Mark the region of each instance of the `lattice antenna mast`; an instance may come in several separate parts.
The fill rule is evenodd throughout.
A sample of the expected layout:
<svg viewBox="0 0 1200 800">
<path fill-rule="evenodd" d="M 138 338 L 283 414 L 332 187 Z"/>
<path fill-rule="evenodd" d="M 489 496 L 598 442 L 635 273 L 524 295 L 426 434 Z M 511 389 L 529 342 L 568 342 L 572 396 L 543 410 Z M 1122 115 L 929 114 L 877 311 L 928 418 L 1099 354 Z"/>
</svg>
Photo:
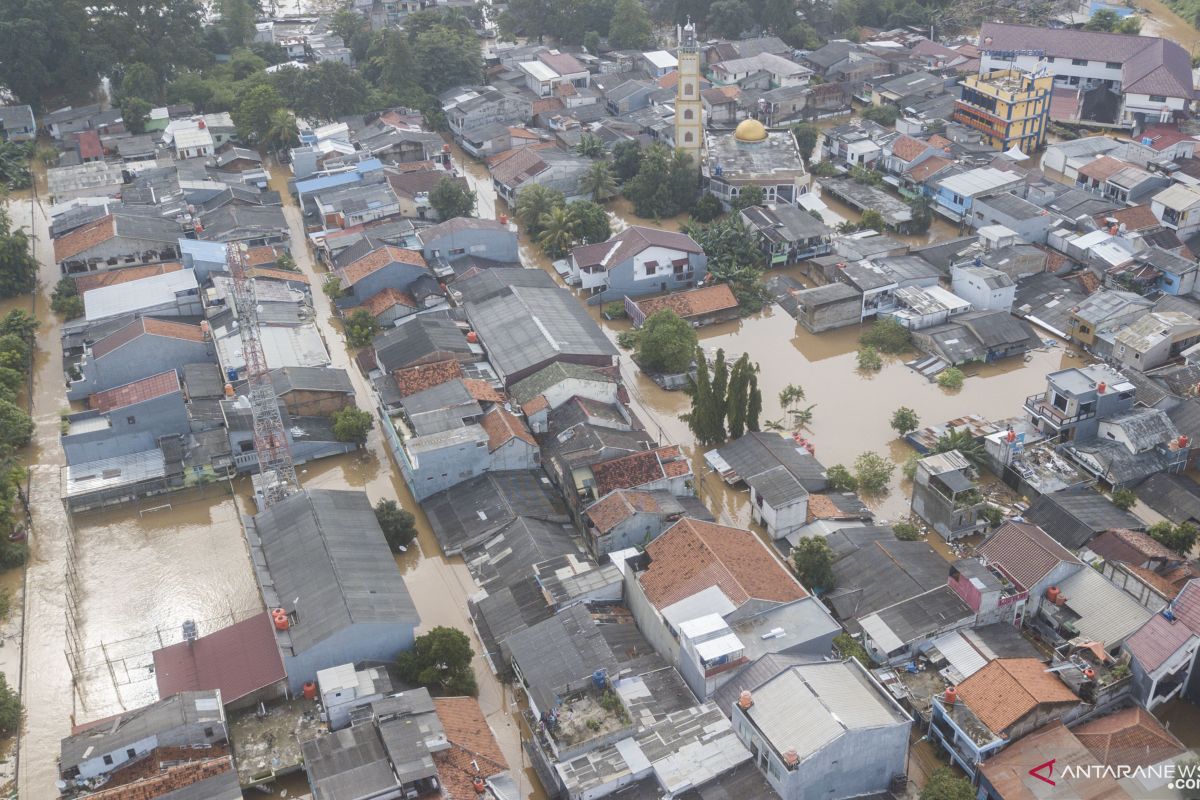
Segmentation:
<svg viewBox="0 0 1200 800">
<path fill-rule="evenodd" d="M 259 465 L 264 507 L 268 507 L 300 489 L 276 394 L 271 380 L 259 337 L 257 304 L 252 281 L 246 276 L 245 245 L 231 244 L 227 246 L 227 264 L 233 283 L 233 292 L 248 385 L 253 422 L 254 444 Z"/>
</svg>

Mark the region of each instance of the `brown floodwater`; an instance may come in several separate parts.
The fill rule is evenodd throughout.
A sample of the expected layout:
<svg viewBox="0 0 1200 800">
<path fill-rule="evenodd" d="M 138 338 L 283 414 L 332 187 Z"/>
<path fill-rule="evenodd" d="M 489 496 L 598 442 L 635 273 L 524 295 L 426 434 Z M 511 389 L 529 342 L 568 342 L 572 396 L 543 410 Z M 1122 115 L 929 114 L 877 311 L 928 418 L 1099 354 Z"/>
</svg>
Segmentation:
<svg viewBox="0 0 1200 800">
<path fill-rule="evenodd" d="M 1188 50 L 1190 54 L 1195 55 L 1200 44 L 1200 32 L 1188 21 L 1181 17 L 1165 3 L 1160 0 L 1136 0 L 1136 5 L 1143 9 L 1141 34 L 1149 36 L 1160 36 L 1175 41 Z"/>
</svg>

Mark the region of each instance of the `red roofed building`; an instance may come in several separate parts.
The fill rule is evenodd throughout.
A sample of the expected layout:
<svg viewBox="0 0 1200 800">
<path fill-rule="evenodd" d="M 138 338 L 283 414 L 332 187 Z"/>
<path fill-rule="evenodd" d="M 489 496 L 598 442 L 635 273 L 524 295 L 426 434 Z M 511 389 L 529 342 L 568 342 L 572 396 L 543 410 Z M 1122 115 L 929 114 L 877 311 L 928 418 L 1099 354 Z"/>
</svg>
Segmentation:
<svg viewBox="0 0 1200 800">
<path fill-rule="evenodd" d="M 150 373 L 182 370 L 185 364 L 215 362 L 215 355 L 211 339 L 204 327 L 171 320 L 141 317 L 95 342 L 84 352 L 75 366 L 79 377 L 69 383 L 67 395 L 69 400 L 82 400 L 91 395 L 136 381 Z"/>
<path fill-rule="evenodd" d="M 670 310 L 696 327 L 737 318 L 740 312 L 739 304 L 728 284 L 721 283 L 636 301 L 626 296 L 624 301 L 626 310 L 636 328 L 640 327 L 648 317 L 661 310 Z"/>
<path fill-rule="evenodd" d="M 1149 710 L 1180 695 L 1185 695 L 1194 699 L 1197 695 L 1192 677 L 1200 645 L 1200 580 L 1191 580 L 1167 608 L 1152 617 L 1125 641 L 1122 649 L 1131 656 L 1130 667 L 1133 674 L 1133 697 Z"/>
<path fill-rule="evenodd" d="M 419 252 L 389 245 L 384 245 L 338 269 L 336 273 L 340 280 L 342 289 L 350 294 L 338 303 L 339 307 L 362 304 L 378 293 L 388 288 L 411 294 L 410 287 L 421 277 L 432 279 L 424 258 Z"/>
<path fill-rule="evenodd" d="M 596 464 L 590 467 L 594 478 L 593 500 L 617 489 L 640 489 L 644 490 L 665 489 L 678 496 L 692 493 L 684 485 L 692 474 L 690 463 L 677 446 L 664 446 L 656 449 L 636 453 Z"/>
<path fill-rule="evenodd" d="M 1029 592 L 1029 613 L 1035 613 L 1043 600 L 1046 590 L 1067 578 L 1084 567 L 1081 561 L 1038 526 L 1030 523 L 1009 521 L 993 533 L 976 550 L 987 564 L 997 567 L 1002 573 Z"/>
<path fill-rule="evenodd" d="M 631 226 L 606 241 L 574 248 L 570 255 L 571 276 L 586 290 L 611 293 L 613 297 L 637 296 L 690 288 L 702 283 L 707 273 L 707 258 L 699 244 L 685 234 L 638 226 Z"/>
<path fill-rule="evenodd" d="M 182 691 L 220 689 L 223 704 L 229 709 L 243 708 L 284 696 L 286 689 L 286 676 L 272 621 L 268 613 L 264 612 L 192 640 L 187 640 L 153 651 L 154 671 L 160 698 L 165 698 Z"/>
<path fill-rule="evenodd" d="M 85 130 L 76 134 L 77 146 L 77 151 L 81 162 L 85 163 L 104 160 L 104 151 L 100 140 L 99 133 L 95 130 Z"/>
<path fill-rule="evenodd" d="M 449 748 L 433 754 L 442 788 L 442 797 L 446 800 L 474 800 L 480 796 L 476 789 L 476 779 L 482 779 L 485 785 L 496 784 L 511 785 L 505 757 L 475 698 L 467 697 L 439 697 L 433 699 L 436 712 L 445 733 Z"/>
</svg>

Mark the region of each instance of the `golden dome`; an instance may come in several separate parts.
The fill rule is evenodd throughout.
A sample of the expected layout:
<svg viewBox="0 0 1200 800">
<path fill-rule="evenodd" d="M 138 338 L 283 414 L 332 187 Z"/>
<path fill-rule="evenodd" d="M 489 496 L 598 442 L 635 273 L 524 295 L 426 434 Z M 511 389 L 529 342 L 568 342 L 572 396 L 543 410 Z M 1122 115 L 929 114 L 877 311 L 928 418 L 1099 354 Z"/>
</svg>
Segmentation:
<svg viewBox="0 0 1200 800">
<path fill-rule="evenodd" d="M 766 129 L 762 123 L 754 119 L 747 119 L 738 124 L 735 130 L 735 139 L 740 142 L 760 142 L 766 140 L 768 135 Z"/>
</svg>

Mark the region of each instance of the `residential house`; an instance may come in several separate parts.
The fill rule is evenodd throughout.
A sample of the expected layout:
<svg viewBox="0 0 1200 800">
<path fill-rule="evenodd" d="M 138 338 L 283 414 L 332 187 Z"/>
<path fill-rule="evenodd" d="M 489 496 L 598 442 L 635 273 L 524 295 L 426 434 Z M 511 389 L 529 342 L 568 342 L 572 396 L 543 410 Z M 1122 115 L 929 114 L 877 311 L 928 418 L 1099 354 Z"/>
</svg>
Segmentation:
<svg viewBox="0 0 1200 800">
<path fill-rule="evenodd" d="M 594 294 L 599 294 L 601 300 L 611 297 L 630 297 L 695 287 L 703 283 L 706 275 L 707 258 L 702 248 L 686 234 L 638 226 L 630 226 L 604 242 L 579 246 L 570 252 L 570 272 L 572 281 Z"/>
<path fill-rule="evenodd" d="M 1160 409 L 1139 408 L 1101 421 L 1096 439 L 1089 441 L 1076 440 L 1063 445 L 1063 452 L 1084 471 L 1114 488 L 1123 488 L 1135 485 L 1151 475 L 1160 472 L 1182 472 L 1186 467 L 1188 456 L 1188 441 L 1183 439 L 1167 414 Z"/>
<path fill-rule="evenodd" d="M 972 205 L 975 198 L 983 196 L 1012 190 L 1024 182 L 1024 176 L 1018 172 L 1007 172 L 990 167 L 982 167 L 946 177 L 933 180 L 933 191 L 934 210 L 954 222 L 960 222 L 972 217 Z"/>
<path fill-rule="evenodd" d="M 354 405 L 355 390 L 347 372 L 340 368 L 290 366 L 272 370 L 269 374 L 276 396 L 290 415 L 298 417 L 326 416 Z"/>
<path fill-rule="evenodd" d="M 412 296 L 410 289 L 418 279 L 430 277 L 429 267 L 421 253 L 413 250 L 384 245 L 338 267 L 336 271 L 344 296 L 337 301 L 338 306 L 343 309 L 363 304 L 384 290 L 390 289 Z M 437 299 L 432 297 L 426 304 Z"/>
<path fill-rule="evenodd" d="M 803 119 L 810 119 L 849 108 L 849 94 L 846 86 L 842 81 L 775 88 L 761 93 L 756 116 L 766 125 L 775 127 Z"/>
<path fill-rule="evenodd" d="M 147 317 L 138 317 L 119 329 L 87 346 L 79 360 L 70 370 L 67 396 L 69 400 L 82 400 L 93 394 L 137 381 L 149 374 L 158 374 L 166 370 L 181 372 L 184 364 L 215 361 L 215 351 L 205 326 Z"/>
<path fill-rule="evenodd" d="M 1069 180 L 1073 181 L 1077 180 L 1079 168 L 1091 162 L 1097 157 L 1106 153 L 1123 152 L 1122 144 L 1115 139 L 1107 136 L 1091 136 L 1065 142 L 1060 142 L 1049 145 L 1044 153 L 1042 165 L 1044 169 L 1059 173 Z"/>
<path fill-rule="evenodd" d="M 1012 583 L 1027 591 L 1029 599 L 1027 611 L 1032 612 L 1039 608 L 1049 588 L 1057 585 L 1082 568 L 1082 562 L 1043 529 L 1032 523 L 1009 521 L 993 532 L 976 550 L 983 562 L 997 569 Z"/>
<path fill-rule="evenodd" d="M 861 633 L 860 620 L 872 613 L 946 585 L 948 568 L 945 560 L 924 541 L 898 541 L 890 527 L 865 526 L 860 528 L 844 528 L 825 538 L 837 557 L 833 567 L 836 585 L 823 596 L 837 618 L 850 633 Z"/>
<path fill-rule="evenodd" d="M 1151 712 L 1160 705 L 1180 696 L 1195 699 L 1196 690 L 1193 674 L 1197 653 L 1200 649 L 1200 581 L 1190 580 L 1165 610 L 1152 616 L 1135 632 L 1125 640 L 1123 650 L 1131 656 L 1130 665 L 1133 674 L 1134 698 Z"/>
<path fill-rule="evenodd" d="M 60 440 L 67 462 L 72 465 L 157 449 L 160 437 L 185 434 L 189 429 L 188 417 L 178 374 L 171 369 L 164 372 L 93 394 L 88 399 L 89 410 L 68 414 Z"/>
<path fill-rule="evenodd" d="M 421 251 L 426 261 L 436 270 L 443 263 L 450 263 L 468 257 L 486 258 L 498 262 L 513 263 L 519 261 L 516 226 L 509 223 L 504 219 L 496 220 L 457 217 L 420 230 L 419 235 Z"/>
<path fill-rule="evenodd" d="M 1070 310 L 1069 325 L 1070 338 L 1091 351 L 1098 343 L 1098 335 L 1118 331 L 1147 314 L 1154 306 L 1153 302 L 1133 292 L 1121 291 L 1096 291 Z"/>
<path fill-rule="evenodd" d="M 256 574 L 266 608 L 282 610 L 287 623 L 275 625 L 292 696 L 307 682 L 315 681 L 317 671 L 351 661 L 390 660 L 411 646 L 420 619 L 365 492 L 308 489 L 295 493 L 245 521 Z M 354 573 L 354 585 L 346 583 L 344 576 Z"/>
<path fill-rule="evenodd" d="M 741 311 L 737 299 L 728 284 L 715 284 L 682 291 L 638 301 L 626 296 L 624 302 L 627 315 L 635 327 L 641 327 L 647 318 L 661 310 L 669 309 L 696 328 L 739 318 Z"/>
<path fill-rule="evenodd" d="M 1140 500 L 1167 519 L 1176 524 L 1189 523 L 1200 526 L 1200 485 L 1185 475 L 1160 473 L 1151 476 L 1137 487 L 1137 495 Z"/>
<path fill-rule="evenodd" d="M 310 194 L 317 216 L 326 230 L 342 229 L 388 218 L 400 214 L 401 206 L 399 199 L 382 174 L 377 173 L 370 180 L 338 186 Z"/>
<path fill-rule="evenodd" d="M 11 105 L 9 106 L 0 106 L 0 140 L 15 142 L 33 141 L 37 134 L 37 128 L 32 110 L 29 105 Z"/>
<path fill-rule="evenodd" d="M 664 50 L 642 52 L 641 59 L 651 77 L 659 78 L 677 69 L 678 61 L 674 54 Z"/>
<path fill-rule="evenodd" d="M 971 311 L 951 317 L 946 323 L 914 332 L 914 341 L 919 348 L 941 359 L 947 364 L 956 365 L 978 361 L 989 363 L 1009 357 L 1021 355 L 1040 346 L 1041 342 L 1030 323 L 1001 310 L 987 311 Z M 897 290 L 897 298 L 904 290 Z"/>
<path fill-rule="evenodd" d="M 1131 410 L 1134 404 L 1135 387 L 1119 373 L 1104 365 L 1093 365 L 1085 367 L 1061 370 L 1047 374 L 1047 390 L 1026 398 L 1024 406 L 1031 423 L 1047 437 L 1063 441 L 1078 439 L 1087 441 L 1096 438 L 1100 420 Z"/>
<path fill-rule="evenodd" d="M 682 500 L 665 491 L 642 491 L 626 489 L 616 489 L 584 509 L 583 516 L 589 550 L 598 558 L 606 554 L 634 547 L 644 546 L 655 539 L 684 515 L 686 510 Z"/>
<path fill-rule="evenodd" d="M 567 200 L 584 199 L 585 194 L 580 185 L 583 176 L 592 163 L 590 159 L 573 153 L 554 149 L 534 147 L 525 147 L 515 151 L 509 156 L 491 165 L 490 170 L 492 181 L 497 194 L 511 206 L 515 204 L 521 191 L 533 184 L 561 191 Z"/>
<path fill-rule="evenodd" d="M 882 159 L 885 145 L 901 135 L 867 120 L 859 120 L 832 127 L 825 131 L 821 142 L 823 159 L 838 164 L 867 167 Z"/>
<path fill-rule="evenodd" d="M 317 696 L 326 722 L 331 732 L 350 726 L 352 714 L 357 717 L 362 714 L 361 708 L 407 688 L 399 681 L 394 665 L 376 662 L 363 662 L 359 665 L 348 663 L 318 671 L 316 680 Z"/>
<path fill-rule="evenodd" d="M 896 289 L 909 287 L 927 288 L 937 286 L 941 272 L 919 256 L 905 255 L 859 261 L 849 264 L 837 271 L 837 279 L 860 292 L 862 297 L 860 321 L 897 309 Z"/>
<path fill-rule="evenodd" d="M 1111 500 L 1090 487 L 1082 486 L 1045 494 L 1036 499 L 1025 516 L 1032 523 L 1039 526 L 1065 547 L 1074 550 L 1078 550 L 1099 534 L 1112 529 L 1145 530 L 1147 524 L 1131 513 L 1116 506 Z"/>
<path fill-rule="evenodd" d="M 619 387 L 618 381 L 605 370 L 564 362 L 553 362 L 548 366 L 513 384 L 508 389 L 508 395 L 511 401 L 521 408 L 531 428 L 537 433 L 545 432 L 549 413 L 574 398 L 581 398 L 603 404 L 612 405 L 617 403 Z"/>
<path fill-rule="evenodd" d="M 973 309 L 1010 312 L 1014 301 L 1016 289 L 1015 281 L 1004 272 L 985 266 L 953 265 L 951 269 L 951 290 L 955 295 L 968 301 Z"/>
<path fill-rule="evenodd" d="M 517 94 L 509 94 L 493 87 L 460 87 L 444 93 L 441 98 L 448 125 L 456 140 L 461 140 L 466 131 L 492 123 L 510 124 L 522 122 L 530 117 L 530 100 Z"/>
<path fill-rule="evenodd" d="M 1171 296 L 1183 296 L 1193 293 L 1196 285 L 1196 277 L 1200 268 L 1194 260 L 1157 247 L 1151 247 L 1134 255 L 1134 264 L 1139 267 L 1148 267 L 1158 273 L 1154 286 L 1158 291 Z"/>
<path fill-rule="evenodd" d="M 795 304 L 795 318 L 811 333 L 819 333 L 836 328 L 860 324 L 862 320 L 863 293 L 848 283 L 835 282 L 813 288 L 793 291 L 789 295 Z"/>
<path fill-rule="evenodd" d="M 791 665 L 756 685 L 745 685 L 729 713 L 735 730 L 746 747 L 759 755 L 755 762 L 782 799 L 791 800 L 856 797 L 887 792 L 906 771 L 912 718 L 854 658 L 843 661 Z M 824 732 L 816 737 L 803 734 L 819 730 Z M 852 762 L 855 768 L 847 770 L 845 765 Z"/>
<path fill-rule="evenodd" d="M 933 697 L 930 737 L 948 753 L 953 761 L 973 779 L 984 762 L 1009 744 L 1051 721 L 1069 718 L 1079 705 L 1079 698 L 1055 672 L 1047 670 L 1045 664 L 1035 658 L 1000 658 L 992 661 L 943 695 Z"/>
<path fill-rule="evenodd" d="M 59 780 L 69 789 L 88 791 L 111 780 L 113 775 L 131 762 L 144 760 L 146 767 L 164 769 L 171 763 L 183 761 L 205 761 L 228 755 L 228 738 L 226 718 L 219 691 L 198 691 L 180 693 L 154 703 L 75 727 L 70 735 L 61 740 L 58 767 Z M 228 791 L 221 793 L 214 784 L 200 789 L 204 796 L 228 800 Z M 178 782 L 183 788 L 194 781 L 182 780 Z M 227 772 L 229 768 L 223 765 L 217 772 Z M 190 753 L 181 758 L 180 751 Z"/>
<path fill-rule="evenodd" d="M 1200 190 L 1181 183 L 1177 183 L 1153 195 L 1150 201 L 1151 210 L 1165 228 L 1175 231 L 1181 239 L 1186 239 L 1200 231 Z"/>
<path fill-rule="evenodd" d="M 466 179 L 439 169 L 421 169 L 387 174 L 387 181 L 399 202 L 399 212 L 401 216 L 435 221 L 440 220 L 437 211 L 431 204 L 429 198 L 430 194 L 444 179 L 461 188 L 466 188 Z"/>
<path fill-rule="evenodd" d="M 944 453 L 925 456 L 917 461 L 911 504 L 913 512 L 927 523 L 939 534 L 948 541 L 981 532 L 988 525 L 982 515 L 986 502 L 976 486 L 977 474 L 971 463 L 955 449 Z"/>
<path fill-rule="evenodd" d="M 709 76 L 715 84 L 723 85 L 741 83 L 750 77 L 759 73 L 765 73 L 770 78 L 766 89 L 807 85 L 812 74 L 812 70 L 786 58 L 767 52 L 763 52 L 752 56 L 722 61 L 709 66 Z"/>
<path fill-rule="evenodd" d="M 795 205 L 778 204 L 769 206 L 754 206 L 740 210 L 740 217 L 744 225 L 757 236 L 760 248 L 767 254 L 771 266 L 788 264 L 828 254 L 832 251 L 832 230 L 809 212 Z"/>
<path fill-rule="evenodd" d="M 1185 350 L 1200 341 L 1200 324 L 1192 315 L 1182 312 L 1156 311 L 1147 314 L 1114 334 L 1113 358 L 1119 365 L 1141 371 L 1147 371 L 1159 367 L 1176 358 Z"/>
<path fill-rule="evenodd" d="M 927 142 L 905 134 L 891 140 L 883 145 L 881 164 L 883 170 L 894 175 L 903 174 L 927 159 L 936 155 L 940 155 L 944 152 Z"/>
<path fill-rule="evenodd" d="M 578 89 L 589 86 L 590 73 L 587 68 L 572 55 L 555 50 L 543 50 L 537 54 L 535 60 L 518 62 L 517 69 L 524 74 L 526 87 L 538 97 L 548 97 L 557 93 L 563 85 Z"/>
<path fill-rule="evenodd" d="M 380 369 L 389 374 L 396 370 L 453 360 L 462 363 L 469 363 L 478 359 L 477 347 L 473 349 L 462 328 L 449 318 L 440 316 L 420 315 L 407 320 L 377 336 L 372 343 L 372 362 Z"/>
<path fill-rule="evenodd" d="M 899 75 L 884 76 L 876 80 L 868 80 L 864 86 L 864 93 L 869 91 L 872 105 L 890 105 L 901 108 L 912 105 L 919 100 L 946 94 L 946 82 L 944 78 L 918 71 Z"/>
<path fill-rule="evenodd" d="M 1057 217 L 1039 205 L 1010 192 L 1001 192 L 976 198 L 972 205 L 970 224 L 977 229 L 994 225 L 1000 225 L 1016 233 L 1021 241 L 1036 244 L 1045 244 L 1051 229 L 1060 221 Z"/>
<path fill-rule="evenodd" d="M 1111 656 L 1116 656 L 1123 642 L 1166 604 L 1160 603 L 1149 609 L 1137 599 L 1105 578 L 1098 570 L 1085 568 L 1069 576 L 1048 593 L 1047 597 L 1031 620 L 1027 620 L 1042 639 L 1055 648 L 1065 647 L 1070 643 L 1088 642 L 1099 646 Z"/>
<path fill-rule="evenodd" d="M 921 594 L 902 600 L 859 618 L 858 623 L 863 633 L 862 644 L 873 660 L 882 664 L 898 665 L 911 661 L 917 653 L 926 650 L 929 642 L 943 634 L 974 625 L 977 616 L 973 608 L 965 602 L 955 586 L 944 584 Z"/>
<path fill-rule="evenodd" d="M 1185 556 L 1169 549 L 1145 533 L 1125 530 L 1106 531 L 1088 544 L 1087 551 L 1103 561 L 1092 561 L 1109 581 L 1150 610 L 1160 610 L 1175 599 L 1190 580 L 1197 576 L 1197 570 L 1188 563 Z M 1179 476 L 1155 476 L 1176 478 Z"/>
<path fill-rule="evenodd" d="M 158 218 L 111 214 L 73 230 L 54 240 L 54 258 L 63 275 L 110 269 L 159 261 L 170 261 L 179 259 L 178 243 L 181 232 L 178 223 Z"/>
<path fill-rule="evenodd" d="M 739 117 L 739 99 L 741 91 L 737 85 L 712 87 L 700 91 L 704 109 L 704 118 L 709 124 L 720 125 L 736 125 Z"/>
</svg>

